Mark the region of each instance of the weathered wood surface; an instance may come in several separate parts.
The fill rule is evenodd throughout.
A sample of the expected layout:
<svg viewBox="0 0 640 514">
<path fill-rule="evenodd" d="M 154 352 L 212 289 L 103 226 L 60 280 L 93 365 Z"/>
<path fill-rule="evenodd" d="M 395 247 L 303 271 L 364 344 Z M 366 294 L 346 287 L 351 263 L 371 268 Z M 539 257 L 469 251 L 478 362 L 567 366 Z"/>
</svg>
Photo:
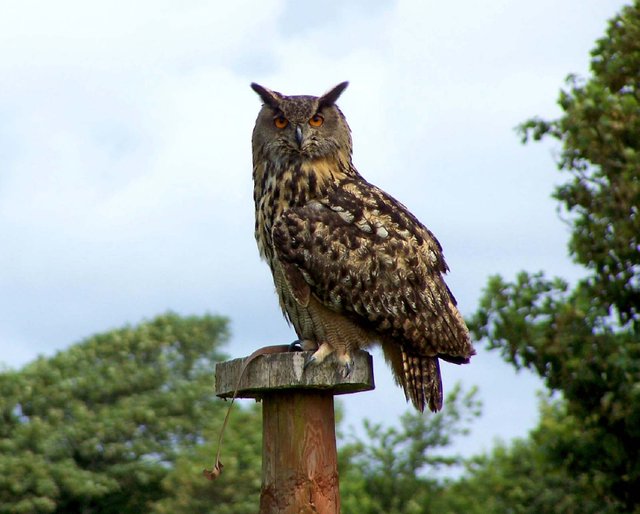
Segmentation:
<svg viewBox="0 0 640 514">
<path fill-rule="evenodd" d="M 267 392 L 291 389 L 310 389 L 327 391 L 334 395 L 351 393 L 375 389 L 371 354 L 364 351 L 357 351 L 352 355 L 354 363 L 351 373 L 347 377 L 343 377 L 343 368 L 336 361 L 335 356 L 330 354 L 321 365 L 312 365 L 304 369 L 305 362 L 313 352 L 287 352 L 261 355 L 249 364 L 240 383 L 237 396 L 241 398 L 260 398 Z M 233 396 L 245 358 L 241 358 L 219 363 L 216 366 L 215 394 L 223 398 L 229 398 Z"/>
<path fill-rule="evenodd" d="M 260 499 L 260 514 L 294 514 L 307 513 L 340 514 L 340 503 L 335 432 L 334 403 L 332 394 L 310 390 L 294 390 L 274 393 L 263 396 L 263 429 L 262 484 Z"/>
</svg>

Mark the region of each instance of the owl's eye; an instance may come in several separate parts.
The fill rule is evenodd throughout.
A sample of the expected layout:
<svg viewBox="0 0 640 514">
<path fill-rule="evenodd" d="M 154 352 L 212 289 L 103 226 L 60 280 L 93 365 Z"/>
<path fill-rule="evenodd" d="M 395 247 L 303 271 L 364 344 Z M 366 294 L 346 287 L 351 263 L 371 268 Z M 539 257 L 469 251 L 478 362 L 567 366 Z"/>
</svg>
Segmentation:
<svg viewBox="0 0 640 514">
<path fill-rule="evenodd" d="M 324 120 L 323 116 L 317 113 L 308 121 L 310 125 L 315 127 L 319 127 L 323 124 Z"/>
<path fill-rule="evenodd" d="M 289 122 L 288 121 L 283 115 L 279 115 L 274 118 L 274 124 L 277 128 L 282 129 L 286 128 L 287 127 Z"/>
</svg>

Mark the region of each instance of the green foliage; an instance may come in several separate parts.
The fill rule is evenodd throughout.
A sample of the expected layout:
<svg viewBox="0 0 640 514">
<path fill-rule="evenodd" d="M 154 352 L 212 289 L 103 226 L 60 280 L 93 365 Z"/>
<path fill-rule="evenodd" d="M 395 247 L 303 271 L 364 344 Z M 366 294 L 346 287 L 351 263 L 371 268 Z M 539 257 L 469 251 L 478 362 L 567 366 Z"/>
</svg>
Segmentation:
<svg viewBox="0 0 640 514">
<path fill-rule="evenodd" d="M 207 481 L 202 475 L 203 464 L 210 468 L 213 464 L 214 448 L 212 441 L 216 441 L 221 424 L 216 424 L 213 430 L 209 431 L 205 443 L 192 447 L 179 456 L 174 467 L 162 481 L 162 489 L 166 496 L 154 504 L 150 514 L 193 514 L 202 513 L 231 514 L 253 514 L 258 511 L 258 507 L 261 484 L 261 460 L 262 428 L 261 411 L 255 403 L 250 409 L 242 409 L 236 405 L 230 419 L 225 436 L 222 457 L 224 468 L 222 475 L 214 482 Z M 222 403 L 222 407 L 227 408 L 228 403 Z"/>
<path fill-rule="evenodd" d="M 196 476 L 184 458 L 206 440 L 208 448 L 215 435 L 209 427 L 219 428 L 226 404 L 213 397 L 212 382 L 214 363 L 222 358 L 217 347 L 228 338 L 226 319 L 211 316 L 183 318 L 168 313 L 133 328 L 126 328 L 95 336 L 51 358 L 40 358 L 20 371 L 7 371 L 0 375 L 0 513 L 130 513 L 149 512 L 171 493 L 170 485 L 191 476 L 212 487 L 201 475 L 202 469 L 212 458 L 201 461 Z M 251 437 L 241 464 L 255 475 L 257 467 L 251 456 L 259 455 L 259 445 Z M 252 425 L 260 433 L 258 415 L 251 411 L 242 414 L 247 432 Z M 243 490 L 244 502 L 251 498 L 257 504 L 255 477 Z M 247 435 L 229 432 L 228 440 Z M 176 509 L 172 512 L 198 512 L 190 509 Z"/>
<path fill-rule="evenodd" d="M 442 500 L 446 508 L 440 511 L 452 514 L 484 514 L 488 512 L 522 514 L 603 514 L 620 512 L 620 506 L 592 493 L 590 476 L 583 474 L 574 474 L 565 466 L 557 463 L 553 456 L 559 445 L 574 442 L 576 426 L 575 418 L 567 414 L 563 402 L 548 403 L 542 402 L 540 426 L 525 440 L 517 440 L 508 446 L 498 443 L 489 455 L 479 456 L 467 463 L 467 474 L 463 479 L 454 483 L 445 491 Z"/>
<path fill-rule="evenodd" d="M 366 442 L 358 439 L 343 446 L 339 454 L 342 512 L 362 514 L 416 514 L 442 511 L 434 507 L 442 484 L 434 476 L 440 468 L 458 465 L 463 461 L 460 457 L 443 455 L 441 450 L 451 444 L 454 437 L 468 434 L 469 423 L 480 414 L 480 404 L 474 389 L 464 395 L 458 384 L 447 396 L 446 405 L 440 413 L 432 416 L 425 416 L 418 413 L 407 413 L 401 417 L 399 428 L 384 428 L 378 424 L 373 425 L 365 420 Z"/>
<path fill-rule="evenodd" d="M 570 214 L 573 232 L 569 248 L 575 259 L 593 272 L 585 283 L 591 295 L 600 298 L 617 312 L 622 323 L 639 323 L 640 301 L 640 119 L 640 3 L 636 0 L 611 21 L 606 36 L 598 41 L 592 53 L 592 77 L 584 83 L 571 75 L 568 80 L 569 91 L 562 91 L 559 102 L 565 114 L 559 119 L 552 121 L 533 119 L 520 126 L 524 141 L 531 137 L 536 140 L 548 135 L 562 141 L 563 147 L 558 167 L 571 175 L 571 180 L 557 188 L 554 195 Z"/>
<path fill-rule="evenodd" d="M 202 469 L 212 464 L 217 436 L 228 404 L 213 397 L 212 378 L 215 362 L 222 358 L 217 349 L 227 338 L 226 320 L 213 316 L 183 318 L 168 314 L 136 326 L 94 336 L 50 358 L 41 358 L 21 370 L 0 373 L 0 513 L 117 513 L 186 514 L 196 513 L 245 514 L 257 512 L 261 478 L 261 413 L 258 405 L 235 409 L 227 431 L 222 459 L 225 466 L 222 476 L 214 483 L 203 478 Z M 398 429 L 366 424 L 368 441 L 352 440 L 339 451 L 343 512 L 371 513 L 430 512 L 441 491 L 441 483 L 432 476 L 438 469 L 462 463 L 461 457 L 443 455 L 442 449 L 450 445 L 454 437 L 467 434 L 470 421 L 480 413 L 475 391 L 463 394 L 458 386 L 448 395 L 446 408 L 436 416 L 405 414 Z"/>
<path fill-rule="evenodd" d="M 562 118 L 553 121 L 531 120 L 520 127 L 525 140 L 551 136 L 561 141 L 563 148 L 558 165 L 561 171 L 570 174 L 570 181 L 558 187 L 554 195 L 568 212 L 572 233 L 569 252 L 588 270 L 588 276 L 571 289 L 562 279 L 547 279 L 541 274 L 520 273 L 512 283 L 492 276 L 470 327 L 477 338 L 486 338 L 489 347 L 500 350 L 504 358 L 518 368 L 527 367 L 540 375 L 551 390 L 563 394 L 560 404 L 545 407 L 541 424 L 528 441 L 519 443 L 510 448 L 498 447 L 492 455 L 477 461 L 465 486 L 480 488 L 492 483 L 493 498 L 485 498 L 487 511 L 508 512 L 640 512 L 640 212 L 640 2 L 636 1 L 610 22 L 606 38 L 599 40 L 592 54 L 592 77 L 582 82 L 570 76 L 569 90 L 561 93 Z"/>
<path fill-rule="evenodd" d="M 588 288 L 579 286 L 569 293 L 566 283 L 558 279 L 551 281 L 538 274 L 521 273 L 513 283 L 504 282 L 500 277 L 492 277 L 470 326 L 475 336 L 488 339 L 490 348 L 499 349 L 506 360 L 518 368 L 524 367 L 534 370 L 543 378 L 550 389 L 562 392 L 567 422 L 556 433 L 548 427 L 544 432 L 549 439 L 547 443 L 552 449 L 545 454 L 545 466 L 566 470 L 568 477 L 582 476 L 591 481 L 585 493 L 585 500 L 599 498 L 607 502 L 599 508 L 609 508 L 618 502 L 622 513 L 640 501 L 640 380 L 640 335 L 632 329 L 614 330 L 598 301 L 590 297 Z"/>
</svg>

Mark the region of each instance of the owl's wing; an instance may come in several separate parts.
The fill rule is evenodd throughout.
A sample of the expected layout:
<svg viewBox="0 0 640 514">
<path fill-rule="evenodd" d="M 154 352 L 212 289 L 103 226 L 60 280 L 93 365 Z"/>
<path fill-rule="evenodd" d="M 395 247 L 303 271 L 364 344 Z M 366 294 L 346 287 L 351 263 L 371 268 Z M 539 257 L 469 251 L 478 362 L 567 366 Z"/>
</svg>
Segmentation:
<svg viewBox="0 0 640 514">
<path fill-rule="evenodd" d="M 343 313 L 358 323 L 388 339 L 398 340 L 414 354 L 440 357 L 453 362 L 466 362 L 473 353 L 467 329 L 456 306 L 456 302 L 441 276 L 447 269 L 440 246 L 435 238 L 404 206 L 382 191 L 363 180 L 345 182 L 321 200 L 314 200 L 304 206 L 287 209 L 274 225 L 272 233 L 274 249 L 292 293 L 299 303 L 312 294 L 333 311 Z"/>
</svg>

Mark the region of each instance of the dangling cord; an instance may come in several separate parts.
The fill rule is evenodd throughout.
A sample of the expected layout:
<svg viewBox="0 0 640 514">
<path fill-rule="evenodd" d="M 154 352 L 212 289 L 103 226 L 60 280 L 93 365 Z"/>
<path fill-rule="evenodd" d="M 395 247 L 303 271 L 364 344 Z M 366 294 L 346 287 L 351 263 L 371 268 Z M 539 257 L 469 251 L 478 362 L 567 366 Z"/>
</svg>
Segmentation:
<svg viewBox="0 0 640 514">
<path fill-rule="evenodd" d="M 224 466 L 220 460 L 220 456 L 224 432 L 227 425 L 230 413 L 239 390 L 240 383 L 249 364 L 259 356 L 264 355 L 291 351 L 293 345 L 274 345 L 260 348 L 247 357 L 243 364 L 237 381 L 232 399 L 225 416 L 218 440 L 218 446 L 214 465 L 212 469 L 207 469 L 203 470 L 203 475 L 208 479 L 213 481 L 221 474 Z"/>
</svg>

